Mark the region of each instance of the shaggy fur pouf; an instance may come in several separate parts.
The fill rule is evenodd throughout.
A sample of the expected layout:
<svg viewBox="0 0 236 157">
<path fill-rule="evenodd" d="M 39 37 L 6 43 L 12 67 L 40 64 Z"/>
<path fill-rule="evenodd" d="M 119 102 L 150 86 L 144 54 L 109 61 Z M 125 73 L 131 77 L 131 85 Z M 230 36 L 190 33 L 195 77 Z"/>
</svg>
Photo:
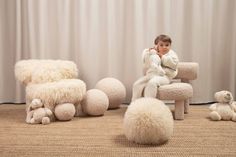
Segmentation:
<svg viewBox="0 0 236 157">
<path fill-rule="evenodd" d="M 81 104 L 84 112 L 89 115 L 96 116 L 103 115 L 104 113 L 108 108 L 109 102 L 108 98 L 106 94 L 100 90 L 96 89 L 90 89 L 92 90 L 88 90 Z"/>
<path fill-rule="evenodd" d="M 124 85 L 118 80 L 114 78 L 105 78 L 101 80 L 96 84 L 95 88 L 100 90 L 104 92 L 108 97 L 109 101 L 109 109 L 118 108 L 120 105 L 124 100 L 126 96 L 126 90 Z"/>
<path fill-rule="evenodd" d="M 173 126 L 174 124 L 172 114 L 169 108 L 161 101 L 157 99 L 151 98 L 139 98 L 131 103 L 128 108 L 125 114 L 124 121 L 124 131 L 125 135 L 129 141 L 132 141 L 136 143 L 143 144 L 161 144 L 165 142 L 170 138 L 173 133 Z"/>
</svg>

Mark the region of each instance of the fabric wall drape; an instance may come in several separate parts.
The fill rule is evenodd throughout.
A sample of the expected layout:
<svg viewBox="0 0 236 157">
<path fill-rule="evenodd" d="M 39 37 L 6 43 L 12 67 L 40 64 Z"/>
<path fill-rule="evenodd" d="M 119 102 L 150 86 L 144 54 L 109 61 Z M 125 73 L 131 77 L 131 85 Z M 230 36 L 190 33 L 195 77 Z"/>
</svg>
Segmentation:
<svg viewBox="0 0 236 157">
<path fill-rule="evenodd" d="M 130 99 L 132 86 L 133 82 L 141 76 L 141 53 L 144 48 L 153 46 L 153 41 L 156 36 L 160 34 L 167 34 L 172 37 L 173 42 L 172 46 L 179 56 L 181 61 L 191 61 L 198 62 L 200 66 L 199 76 L 197 80 L 193 82 L 194 90 L 194 94 L 193 103 L 199 103 L 213 101 L 213 96 L 214 92 L 225 89 L 231 91 L 236 96 L 236 25 L 236 2 L 232 0 L 179 0 L 177 1 L 167 0 L 59 0 L 55 1 L 43 0 L 0 0 L 0 102 L 24 102 L 24 87 L 15 80 L 14 73 L 14 66 L 15 62 L 24 59 L 62 59 L 74 61 L 78 66 L 81 79 L 86 82 L 88 89 L 93 88 L 97 81 L 104 77 L 112 76 L 122 81 L 127 89 L 127 103 Z"/>
</svg>

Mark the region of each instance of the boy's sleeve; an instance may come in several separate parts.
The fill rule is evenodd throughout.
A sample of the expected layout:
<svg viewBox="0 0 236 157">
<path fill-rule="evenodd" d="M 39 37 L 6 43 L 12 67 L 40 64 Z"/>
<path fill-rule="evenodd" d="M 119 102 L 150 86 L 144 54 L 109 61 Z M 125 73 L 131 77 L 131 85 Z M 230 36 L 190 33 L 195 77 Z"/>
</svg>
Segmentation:
<svg viewBox="0 0 236 157">
<path fill-rule="evenodd" d="M 179 60 L 177 54 L 172 50 L 167 54 L 162 56 L 162 58 L 161 58 L 163 66 L 167 67 L 171 69 L 176 70 L 177 68 L 177 67 Z"/>
</svg>

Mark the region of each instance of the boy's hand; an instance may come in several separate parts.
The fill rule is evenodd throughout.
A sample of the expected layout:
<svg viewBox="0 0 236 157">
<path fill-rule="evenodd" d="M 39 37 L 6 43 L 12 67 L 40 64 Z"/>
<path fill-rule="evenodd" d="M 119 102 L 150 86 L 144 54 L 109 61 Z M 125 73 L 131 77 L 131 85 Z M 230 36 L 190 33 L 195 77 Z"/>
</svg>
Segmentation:
<svg viewBox="0 0 236 157">
<path fill-rule="evenodd" d="M 160 58 L 162 58 L 163 54 L 158 52 L 159 53 L 157 53 Z"/>
</svg>

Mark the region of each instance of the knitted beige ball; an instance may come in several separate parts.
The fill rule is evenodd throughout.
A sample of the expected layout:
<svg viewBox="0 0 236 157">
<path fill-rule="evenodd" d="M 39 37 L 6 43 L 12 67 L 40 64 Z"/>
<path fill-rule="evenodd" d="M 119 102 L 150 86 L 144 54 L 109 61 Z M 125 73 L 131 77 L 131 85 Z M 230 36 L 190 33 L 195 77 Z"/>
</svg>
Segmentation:
<svg viewBox="0 0 236 157">
<path fill-rule="evenodd" d="M 172 114 L 169 108 L 161 101 L 157 99 L 151 98 L 139 98 L 141 99 L 137 99 L 130 104 L 125 114 L 124 121 L 124 129 L 125 135 L 129 141 L 130 141 L 141 144 L 161 144 L 165 142 L 170 138 L 173 133 L 173 129 L 174 125 Z"/>
<path fill-rule="evenodd" d="M 73 118 L 75 114 L 75 108 L 74 104 L 68 103 L 62 103 L 64 104 L 60 104 L 56 105 L 55 110 L 55 115 L 58 120 L 65 121 L 73 119 Z"/>
<path fill-rule="evenodd" d="M 114 78 L 105 78 L 96 83 L 95 88 L 100 90 L 104 92 L 108 97 L 109 101 L 109 109 L 118 108 L 120 105 L 124 100 L 126 96 L 126 90 L 124 85 L 118 80 Z"/>
<path fill-rule="evenodd" d="M 92 90 L 88 90 L 81 104 L 84 112 L 89 115 L 96 116 L 103 115 L 106 110 L 107 110 L 109 105 L 109 101 L 107 96 L 103 91 L 96 89 L 90 89 Z"/>
</svg>

